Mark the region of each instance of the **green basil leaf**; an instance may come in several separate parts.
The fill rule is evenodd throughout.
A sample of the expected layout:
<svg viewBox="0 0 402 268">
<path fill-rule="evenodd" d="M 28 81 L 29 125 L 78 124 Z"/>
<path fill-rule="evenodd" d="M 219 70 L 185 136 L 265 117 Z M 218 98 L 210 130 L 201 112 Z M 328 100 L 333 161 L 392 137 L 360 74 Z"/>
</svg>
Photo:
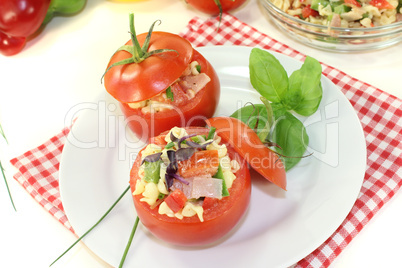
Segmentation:
<svg viewBox="0 0 402 268">
<path fill-rule="evenodd" d="M 241 108 L 234 112 L 231 116 L 231 117 L 236 118 L 240 120 L 246 124 L 258 134 L 260 134 L 266 127 L 268 120 L 267 110 L 264 104 L 252 104 L 254 105 L 249 105 Z M 265 138 L 260 136 L 261 141 L 265 141 Z"/>
<path fill-rule="evenodd" d="M 250 80 L 252 85 L 261 95 L 267 99 L 272 102 L 278 103 L 285 99 L 287 94 L 289 84 L 287 72 L 286 71 L 278 60 L 270 53 L 264 50 L 256 48 L 253 48 L 250 54 L 249 62 Z"/>
<path fill-rule="evenodd" d="M 274 122 L 274 117 L 272 108 L 271 104 L 266 98 L 262 97 L 260 98 L 264 105 L 266 110 L 266 118 L 262 118 L 262 117 L 258 120 L 263 120 L 263 122 L 265 122 L 264 126 L 260 129 L 258 133 L 257 133 L 261 141 L 263 141 L 267 140 Z"/>
<path fill-rule="evenodd" d="M 304 63 L 300 69 L 293 72 L 289 79 L 289 89 L 288 93 L 284 102 L 286 106 L 289 110 L 293 110 L 299 114 L 305 116 L 309 116 L 316 112 L 321 101 L 322 97 L 322 93 L 321 76 L 322 68 L 320 63 L 315 59 L 311 57 L 307 56 Z"/>
<path fill-rule="evenodd" d="M 307 147 L 309 143 L 309 138 L 307 134 L 306 130 L 302 122 L 284 108 L 277 109 L 273 107 L 275 118 L 275 124 L 272 130 L 270 139 L 281 148 L 275 148 L 275 151 L 285 156 L 281 159 L 284 161 L 286 171 L 290 169 L 296 165 L 301 159 L 304 155 L 306 151 Z"/>
</svg>

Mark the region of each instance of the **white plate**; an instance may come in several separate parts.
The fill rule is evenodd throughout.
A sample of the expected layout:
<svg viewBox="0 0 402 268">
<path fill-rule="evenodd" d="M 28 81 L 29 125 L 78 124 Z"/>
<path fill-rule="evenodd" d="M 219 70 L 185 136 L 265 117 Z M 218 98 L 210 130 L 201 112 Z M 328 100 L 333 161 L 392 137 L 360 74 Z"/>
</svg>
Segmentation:
<svg viewBox="0 0 402 268">
<path fill-rule="evenodd" d="M 239 267 L 285 267 L 294 264 L 322 244 L 341 224 L 351 209 L 361 188 L 366 166 L 366 152 L 364 136 L 360 123 L 351 105 L 337 87 L 325 77 L 321 77 L 324 93 L 320 108 L 316 114 L 304 120 L 310 139 L 309 151 L 314 152 L 313 156 L 304 159 L 287 174 L 289 188 L 286 192 L 253 173 L 252 199 L 248 212 L 239 226 L 219 243 L 211 247 L 197 248 L 186 248 L 174 247 L 156 239 L 142 226 L 138 228 L 126 261 L 126 267 L 190 267 Z M 79 117 L 72 130 L 63 151 L 60 169 L 60 191 L 66 214 L 77 234 L 81 235 L 98 220 L 128 185 L 130 167 L 136 153 L 144 144 L 137 143 L 124 124 L 124 120 L 114 101 L 108 96 L 103 95 L 98 102 L 79 105 L 75 110 L 85 110 Z M 248 60 L 251 48 L 245 47 L 219 47 L 215 46 L 198 49 L 214 66 L 221 80 L 222 94 L 216 116 L 228 115 L 248 102 L 260 103 L 259 96 L 249 83 Z M 118 266 L 136 216 L 130 194 L 126 195 L 105 220 L 84 239 L 85 244 L 104 260 L 114 266 Z M 289 74 L 301 66 L 300 62 L 277 53 L 273 53 L 285 67 Z"/>
</svg>

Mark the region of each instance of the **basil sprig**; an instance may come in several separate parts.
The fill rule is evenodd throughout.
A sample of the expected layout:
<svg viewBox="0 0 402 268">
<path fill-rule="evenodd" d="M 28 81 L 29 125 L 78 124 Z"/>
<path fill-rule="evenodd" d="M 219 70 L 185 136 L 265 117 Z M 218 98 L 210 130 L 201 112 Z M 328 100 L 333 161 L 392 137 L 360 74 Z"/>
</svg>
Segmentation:
<svg viewBox="0 0 402 268">
<path fill-rule="evenodd" d="M 298 114 L 302 116 L 309 116 L 316 112 L 322 99 L 322 94 L 321 75 L 322 69 L 320 63 L 312 57 L 307 56 L 301 68 L 293 72 L 289 77 L 286 71 L 279 61 L 270 53 L 261 49 L 255 48 L 251 50 L 249 61 L 250 81 L 252 85 L 261 95 L 262 104 L 256 104 L 245 106 L 234 112 L 231 116 L 240 120 L 247 124 L 254 129 L 262 141 L 271 145 L 275 145 L 273 149 L 280 155 L 284 156 L 283 160 L 287 171 L 295 166 L 305 154 L 309 142 L 309 138 L 304 125 L 294 114 Z"/>
</svg>

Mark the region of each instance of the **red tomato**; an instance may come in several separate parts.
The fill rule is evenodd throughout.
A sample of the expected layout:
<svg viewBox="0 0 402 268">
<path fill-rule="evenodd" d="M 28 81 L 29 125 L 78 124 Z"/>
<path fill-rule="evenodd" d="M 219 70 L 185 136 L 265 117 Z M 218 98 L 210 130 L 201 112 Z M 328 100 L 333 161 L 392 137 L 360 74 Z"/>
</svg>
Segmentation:
<svg viewBox="0 0 402 268">
<path fill-rule="evenodd" d="M 373 6 L 374 6 L 380 9 L 394 9 L 394 5 L 393 7 L 388 1 L 384 0 L 372 0 L 368 3 L 371 4 Z"/>
<path fill-rule="evenodd" d="M 220 12 L 218 5 L 215 0 L 186 0 L 187 3 L 198 10 L 199 10 L 207 14 L 214 15 L 218 15 Z M 237 8 L 241 6 L 247 0 L 219 0 L 222 7 L 222 12 L 227 12 Z"/>
<path fill-rule="evenodd" d="M 283 164 L 276 154 L 264 145 L 255 132 L 240 120 L 230 117 L 216 117 L 206 120 L 207 124 L 216 128 L 216 133 L 223 139 L 234 147 L 237 152 L 249 163 L 251 167 L 259 173 L 265 178 L 285 190 L 286 190 L 286 172 Z"/>
<path fill-rule="evenodd" d="M 149 50 L 162 49 L 173 49 L 178 52 L 167 52 L 151 56 L 140 63 L 136 63 L 117 66 L 112 68 L 105 74 L 104 79 L 106 90 L 115 98 L 120 102 L 121 109 L 126 117 L 128 126 L 141 140 L 146 140 L 153 136 L 157 136 L 162 132 L 170 129 L 175 126 L 205 126 L 204 119 L 213 116 L 219 101 L 220 91 L 220 85 L 218 76 L 212 66 L 198 51 L 194 50 L 189 42 L 180 36 L 169 33 L 161 32 L 153 32 L 151 40 Z M 153 113 L 142 113 L 141 108 L 135 109 L 131 108 L 128 103 L 133 102 L 137 102 L 149 99 L 164 91 L 180 77 L 184 71 L 192 61 L 197 61 L 201 67 L 201 72 L 210 77 L 211 81 L 189 101 L 181 101 L 174 109 Z M 130 54 L 125 51 L 119 51 L 112 56 L 108 66 L 123 59 L 130 57 Z M 143 44 L 146 34 L 142 34 L 137 37 L 141 45 Z M 171 91 L 180 91 L 175 87 L 181 87 L 177 84 Z M 130 40 L 127 44 L 131 44 Z"/>
<path fill-rule="evenodd" d="M 177 35 L 165 32 L 153 32 L 148 51 L 160 49 L 172 49 L 178 52 L 167 52 L 149 57 L 140 63 L 126 64 L 113 67 L 105 74 L 104 78 L 105 88 L 114 98 L 123 103 L 137 102 L 149 99 L 153 97 L 169 87 L 176 79 L 178 79 L 187 67 L 193 56 L 193 49 L 190 43 L 185 39 Z M 107 67 L 114 63 L 132 57 L 127 51 L 117 51 L 111 58 Z M 137 36 L 139 43 L 142 46 L 148 33 L 144 33 Z M 125 45 L 132 45 L 131 39 Z"/>
<path fill-rule="evenodd" d="M 304 18 L 308 18 L 310 16 L 315 17 L 319 15 L 318 11 L 311 9 L 311 5 L 309 5 L 305 6 L 302 10 L 302 17 Z"/>
<path fill-rule="evenodd" d="M 212 206 L 204 207 L 204 222 L 201 222 L 197 216 L 189 217 L 185 217 L 181 220 L 164 215 L 158 214 L 158 207 L 151 209 L 147 203 L 139 201 L 143 195 L 137 195 L 133 196 L 134 203 L 138 216 L 145 227 L 153 234 L 157 237 L 167 242 L 178 245 L 202 245 L 209 244 L 224 236 L 233 229 L 245 213 L 249 205 L 251 194 L 251 184 L 250 175 L 248 169 L 240 155 L 229 145 L 227 145 L 229 155 L 231 159 L 237 160 L 241 167 L 239 171 L 235 173 L 236 178 L 232 186 L 229 190 L 230 196 L 215 201 L 218 202 Z M 132 193 L 135 189 L 135 185 L 138 178 L 138 169 L 141 162 L 141 158 L 139 155 L 133 165 L 130 175 L 130 184 Z M 207 134 L 209 130 L 205 128 L 186 128 L 187 133 Z M 162 137 L 152 138 L 152 141 L 162 140 L 163 134 Z"/>
</svg>

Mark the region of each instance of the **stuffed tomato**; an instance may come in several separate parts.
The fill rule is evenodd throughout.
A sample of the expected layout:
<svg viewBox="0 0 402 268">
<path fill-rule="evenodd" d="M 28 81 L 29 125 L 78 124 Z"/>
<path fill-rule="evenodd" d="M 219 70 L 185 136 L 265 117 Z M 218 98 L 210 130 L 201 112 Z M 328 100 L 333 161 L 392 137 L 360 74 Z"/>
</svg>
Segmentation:
<svg viewBox="0 0 402 268">
<path fill-rule="evenodd" d="M 212 243 L 223 237 L 233 229 L 245 213 L 249 205 L 251 192 L 251 184 L 249 171 L 242 157 L 228 144 L 222 142 L 220 137 L 207 128 L 194 127 L 190 128 L 179 128 L 175 127 L 168 132 L 151 139 L 149 144 L 141 151 L 133 165 L 130 175 L 130 184 L 135 207 L 139 218 L 143 225 L 154 235 L 162 240 L 175 245 L 190 246 L 204 245 Z"/>
<path fill-rule="evenodd" d="M 132 34 L 132 38 L 114 54 L 111 58 L 104 76 L 105 89 L 119 102 L 129 127 L 140 139 L 145 141 L 175 126 L 204 126 L 204 120 L 213 115 L 217 107 L 220 95 L 220 84 L 217 74 L 209 62 L 198 52 L 192 46 L 187 40 L 177 35 L 165 32 L 152 32 L 153 25 L 150 32 L 138 35 Z M 134 29 L 132 18 L 131 23 L 132 33 Z"/>
</svg>

